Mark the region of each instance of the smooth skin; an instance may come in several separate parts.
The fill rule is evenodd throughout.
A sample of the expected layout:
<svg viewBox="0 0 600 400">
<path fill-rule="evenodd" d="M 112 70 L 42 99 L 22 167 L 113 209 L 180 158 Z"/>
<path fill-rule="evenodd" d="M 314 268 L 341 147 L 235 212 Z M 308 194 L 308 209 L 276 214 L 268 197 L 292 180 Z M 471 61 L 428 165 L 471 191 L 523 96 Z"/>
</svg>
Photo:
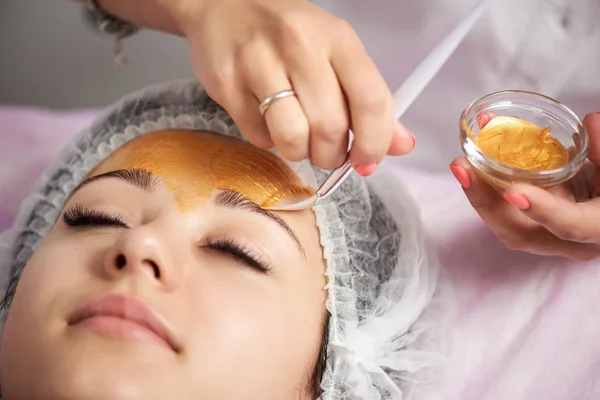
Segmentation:
<svg viewBox="0 0 600 400">
<path fill-rule="evenodd" d="M 169 132 L 173 144 L 154 149 L 154 176 L 137 184 L 107 173 L 132 169 L 131 155 L 146 150 L 149 140 L 161 136 L 159 131 L 133 140 L 103 161 L 91 174 L 96 178 L 77 190 L 66 204 L 64 213 L 24 267 L 2 335 L 0 356 L 2 395 L 5 400 L 63 399 L 90 400 L 174 399 L 183 400 L 252 400 L 312 400 L 311 382 L 323 340 L 326 291 L 325 265 L 313 211 L 278 214 L 279 223 L 264 213 L 251 211 L 252 207 L 228 206 L 217 198 L 222 189 L 215 187 L 212 171 L 185 160 L 213 156 L 190 145 L 188 132 Z M 139 338 L 141 333 L 127 324 L 112 324 L 111 333 L 73 322 L 72 315 L 86 303 L 107 295 L 118 295 L 136 299 L 154 312 L 165 325 L 175 348 Z M 77 208 L 97 217 L 72 226 L 64 216 L 76 214 Z M 239 184 L 241 195 L 260 176 L 258 172 Z M 233 140 L 226 145 L 232 151 L 247 143 Z M 192 196 L 184 210 L 178 195 Z M 190 182 L 194 182 L 205 191 L 189 190 Z M 232 243 L 238 254 L 218 243 Z M 264 268 L 247 261 L 248 257 L 258 261 Z M 197 133 L 198 141 L 209 133 Z"/>
</svg>

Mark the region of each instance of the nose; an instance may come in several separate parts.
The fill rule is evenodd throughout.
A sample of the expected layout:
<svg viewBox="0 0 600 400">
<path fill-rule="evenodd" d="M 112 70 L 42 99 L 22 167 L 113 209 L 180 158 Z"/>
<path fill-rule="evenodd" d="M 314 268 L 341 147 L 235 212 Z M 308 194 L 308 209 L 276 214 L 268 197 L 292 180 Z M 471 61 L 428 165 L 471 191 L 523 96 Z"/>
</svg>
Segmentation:
<svg viewBox="0 0 600 400">
<path fill-rule="evenodd" d="M 122 233 L 107 253 L 104 265 L 107 274 L 111 279 L 118 280 L 130 275 L 145 279 L 167 291 L 172 291 L 178 286 L 181 280 L 182 271 L 173 257 L 177 250 L 172 248 L 155 230 L 148 226 L 127 229 Z"/>
</svg>

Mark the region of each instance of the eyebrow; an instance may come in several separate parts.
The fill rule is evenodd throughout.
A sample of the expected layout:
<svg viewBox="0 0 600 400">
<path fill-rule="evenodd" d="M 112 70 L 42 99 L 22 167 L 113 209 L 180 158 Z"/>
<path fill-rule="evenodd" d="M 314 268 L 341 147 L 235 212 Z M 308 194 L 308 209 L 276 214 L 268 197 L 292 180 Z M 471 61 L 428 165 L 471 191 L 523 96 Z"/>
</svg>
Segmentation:
<svg viewBox="0 0 600 400">
<path fill-rule="evenodd" d="M 280 217 L 275 212 L 261 208 L 260 205 L 252 201 L 242 194 L 232 190 L 224 189 L 220 189 L 216 196 L 212 199 L 215 206 L 228 209 L 247 211 L 260 214 L 269 218 L 281 226 L 294 241 L 302 255 L 306 260 L 306 252 L 299 239 L 289 225 Z M 71 193 L 64 202 L 66 205 L 78 190 L 91 183 L 102 179 L 111 178 L 115 178 L 123 180 L 147 192 L 153 193 L 161 179 L 145 169 L 123 169 L 109 172 L 88 178 L 81 182 Z"/>
<path fill-rule="evenodd" d="M 306 259 L 306 253 L 298 237 L 287 223 L 273 211 L 262 209 L 257 203 L 252 201 L 242 194 L 233 190 L 221 189 L 215 197 L 214 196 L 213 202 L 216 206 L 229 209 L 248 211 L 263 215 L 271 219 L 282 227 L 294 241 L 305 259 Z"/>
<path fill-rule="evenodd" d="M 63 204 L 67 204 L 72 197 L 83 187 L 97 180 L 109 178 L 117 178 L 125 181 L 147 192 L 153 192 L 156 188 L 159 182 L 159 178 L 146 170 L 140 169 L 123 169 L 109 172 L 88 178 L 81 182 L 69 195 Z"/>
</svg>

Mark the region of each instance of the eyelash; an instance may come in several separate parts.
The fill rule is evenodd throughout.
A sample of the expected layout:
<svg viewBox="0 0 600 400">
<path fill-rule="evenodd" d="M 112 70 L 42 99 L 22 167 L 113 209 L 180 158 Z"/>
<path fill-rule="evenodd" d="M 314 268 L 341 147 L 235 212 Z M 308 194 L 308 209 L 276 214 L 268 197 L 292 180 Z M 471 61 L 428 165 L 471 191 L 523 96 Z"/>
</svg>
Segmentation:
<svg viewBox="0 0 600 400">
<path fill-rule="evenodd" d="M 63 213 L 63 220 L 66 225 L 73 228 L 109 227 L 130 228 L 121 215 L 117 214 L 111 214 L 96 210 L 86 208 L 81 205 L 76 205 Z M 262 273 L 268 273 L 270 269 L 269 265 L 251 252 L 247 247 L 231 239 L 211 240 L 206 241 L 203 247 L 223 253 L 225 253 L 241 261 L 248 266 Z"/>
<path fill-rule="evenodd" d="M 63 222 L 70 227 L 77 227 L 81 228 L 90 227 L 94 227 L 113 226 L 123 228 L 128 228 L 129 226 L 121 215 L 108 213 L 83 207 L 82 205 L 75 205 L 75 206 L 67 210 L 63 213 Z"/>
<path fill-rule="evenodd" d="M 255 255 L 245 246 L 232 239 L 225 238 L 216 240 L 211 239 L 207 239 L 203 247 L 231 255 L 244 263 L 248 266 L 262 273 L 268 273 L 271 269 L 268 263 Z"/>
</svg>

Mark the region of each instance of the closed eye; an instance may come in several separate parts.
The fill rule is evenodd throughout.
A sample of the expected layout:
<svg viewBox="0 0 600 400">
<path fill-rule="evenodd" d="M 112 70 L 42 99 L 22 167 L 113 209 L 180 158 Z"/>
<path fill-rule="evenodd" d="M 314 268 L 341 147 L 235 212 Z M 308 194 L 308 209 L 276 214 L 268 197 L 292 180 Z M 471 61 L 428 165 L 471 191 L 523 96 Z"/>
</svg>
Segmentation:
<svg viewBox="0 0 600 400">
<path fill-rule="evenodd" d="M 226 254 L 235 258 L 250 267 L 263 273 L 268 273 L 271 269 L 268 263 L 267 263 L 243 245 L 231 239 L 222 239 L 218 240 L 207 240 L 203 247 Z"/>
<path fill-rule="evenodd" d="M 125 228 L 130 227 L 122 216 L 118 214 L 114 214 L 88 208 L 78 204 L 71 208 L 64 210 L 62 217 L 63 221 L 68 227 L 81 229 L 110 227 Z M 229 256 L 262 273 L 267 273 L 271 271 L 270 265 L 245 246 L 231 239 L 221 239 L 217 240 L 207 240 L 203 247 Z"/>
<path fill-rule="evenodd" d="M 79 204 L 64 211 L 62 218 L 65 224 L 70 227 L 76 228 L 99 227 L 110 227 L 129 228 L 129 226 L 121 215 L 117 214 L 106 213 L 102 211 L 86 208 Z"/>
</svg>

